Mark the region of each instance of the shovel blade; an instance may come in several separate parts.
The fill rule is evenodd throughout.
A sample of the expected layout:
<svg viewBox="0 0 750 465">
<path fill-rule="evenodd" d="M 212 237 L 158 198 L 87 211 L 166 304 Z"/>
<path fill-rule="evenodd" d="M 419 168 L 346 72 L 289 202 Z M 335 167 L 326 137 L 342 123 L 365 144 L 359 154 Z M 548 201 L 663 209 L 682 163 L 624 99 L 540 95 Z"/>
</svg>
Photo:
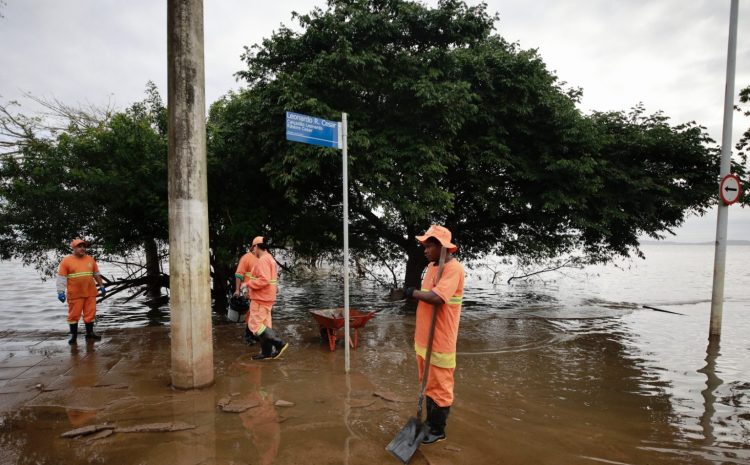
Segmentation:
<svg viewBox="0 0 750 465">
<path fill-rule="evenodd" d="M 404 464 L 407 464 L 421 443 L 425 436 L 425 432 L 422 424 L 415 417 L 411 417 L 404 427 L 398 432 L 391 442 L 387 445 L 386 450 L 390 452 Z"/>
</svg>

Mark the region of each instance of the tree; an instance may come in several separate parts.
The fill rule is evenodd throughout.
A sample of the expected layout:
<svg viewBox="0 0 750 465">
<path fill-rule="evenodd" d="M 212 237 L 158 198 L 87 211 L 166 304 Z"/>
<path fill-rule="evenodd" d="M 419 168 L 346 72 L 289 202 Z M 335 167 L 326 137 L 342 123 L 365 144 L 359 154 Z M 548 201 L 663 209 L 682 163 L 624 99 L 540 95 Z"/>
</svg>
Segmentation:
<svg viewBox="0 0 750 465">
<path fill-rule="evenodd" d="M 750 150 L 750 126 L 742 135 L 736 146 L 737 149 L 744 162 L 746 162 L 748 153 Z M 750 85 L 742 89 L 739 94 L 741 104 L 750 104 Z M 744 108 L 740 105 L 735 106 L 735 110 L 739 112 L 744 116 L 750 116 L 750 105 L 748 107 Z"/>
<path fill-rule="evenodd" d="M 351 240 L 355 250 L 381 257 L 398 250 L 407 257 L 405 284 L 415 285 L 426 262 L 414 238 L 435 221 L 451 228 L 464 257 L 477 257 L 491 252 L 543 259 L 579 250 L 589 262 L 610 260 L 613 256 L 638 253 L 638 235 L 658 237 L 682 223 L 688 211 L 703 212 L 714 201 L 719 155 L 702 128 L 694 124 L 673 126 L 660 114 L 648 115 L 638 106 L 631 112 L 581 114 L 576 105 L 581 91 L 563 87 L 535 50 L 524 50 L 493 33 L 494 17 L 487 14 L 485 4 L 471 7 L 457 0 L 440 0 L 436 9 L 405 0 L 329 0 L 326 10 L 318 8 L 305 15 L 294 14 L 301 32 L 284 27 L 243 55 L 247 68 L 237 74 L 250 84 L 241 97 L 262 109 L 244 123 L 246 137 L 261 153 L 257 159 L 270 182 L 303 216 L 312 211 L 319 212 L 315 226 L 333 224 L 340 204 L 340 161 L 330 150 L 286 143 L 283 132 L 284 111 L 291 110 L 337 120 L 340 111 L 349 113 Z M 297 234 L 297 240 L 324 247 L 341 242 L 338 227 L 322 235 Z"/>
<path fill-rule="evenodd" d="M 4 106 L 0 114 L 9 151 L 3 155 L 0 172 L 0 259 L 19 258 L 51 275 L 60 256 L 69 252 L 68 244 L 71 238 L 78 236 L 91 238 L 100 259 L 106 260 L 144 249 L 146 258 L 146 276 L 130 284 L 145 284 L 152 296 L 158 295 L 160 287 L 166 284 L 159 266 L 159 247 L 167 241 L 166 110 L 154 85 L 149 82 L 146 100 L 134 104 L 123 112 L 90 112 L 72 109 L 58 102 L 46 102 L 46 106 L 67 124 L 63 126 L 47 124 L 42 117 L 30 118 L 11 112 L 9 106 Z"/>
</svg>

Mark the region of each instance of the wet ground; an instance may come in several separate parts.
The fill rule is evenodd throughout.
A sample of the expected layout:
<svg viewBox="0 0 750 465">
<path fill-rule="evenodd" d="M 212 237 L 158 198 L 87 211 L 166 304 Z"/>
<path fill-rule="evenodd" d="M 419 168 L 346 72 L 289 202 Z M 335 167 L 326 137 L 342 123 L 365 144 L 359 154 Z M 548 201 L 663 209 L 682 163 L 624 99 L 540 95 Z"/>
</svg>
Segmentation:
<svg viewBox="0 0 750 465">
<path fill-rule="evenodd" d="M 170 341 L 168 327 L 104 329 L 102 342 L 69 347 L 62 333 L 0 333 L 0 443 L 2 464 L 167 463 L 181 464 L 352 464 L 397 463 L 383 448 L 416 410 L 417 387 L 412 341 L 414 317 L 385 314 L 372 319 L 361 332 L 360 347 L 352 352 L 351 375 L 343 374 L 343 347 L 330 353 L 311 318 L 284 321 L 274 326 L 292 343 L 281 361 L 250 361 L 257 348 L 243 346 L 240 327 L 231 323 L 214 327 L 215 386 L 185 393 L 171 388 L 169 371 Z M 607 317 L 562 319 L 493 317 L 462 320 L 456 381 L 456 402 L 448 419 L 448 441 L 420 448 L 411 463 L 418 464 L 619 464 L 750 463 L 750 384 L 746 372 L 720 380 L 721 348 L 686 346 L 682 356 L 691 369 L 678 372 L 663 366 L 660 350 L 681 337 L 666 330 L 678 319 L 700 314 L 702 306 L 680 306 L 681 316 L 641 309 L 617 308 Z M 668 340 L 642 351 L 638 332 L 662 331 Z M 106 425 L 100 434 L 64 439 L 63 433 L 89 425 Z M 154 424 L 189 428 L 180 431 L 128 432 L 127 427 L 147 428 Z M 678 377 L 693 378 L 693 383 L 674 383 Z M 702 386 L 699 393 L 678 386 Z"/>
<path fill-rule="evenodd" d="M 170 388 L 169 311 L 117 297 L 100 304 L 97 329 L 105 336 L 99 343 L 71 348 L 66 342 L 65 306 L 56 301 L 53 282 L 41 282 L 35 272 L 14 263 L 0 262 L 0 328 L 0 422 L 0 465 L 11 464 L 398 464 L 383 448 L 415 412 L 418 390 L 412 340 L 414 325 L 413 308 L 383 299 L 383 289 L 364 282 L 352 282 L 351 303 L 361 310 L 379 312 L 361 331 L 360 347 L 352 352 L 351 375 L 344 375 L 343 347 L 330 352 L 309 312 L 341 304 L 341 282 L 331 275 L 296 280 L 283 276 L 273 325 L 292 345 L 281 361 L 253 362 L 249 357 L 258 350 L 242 344 L 242 328 L 214 313 L 215 386 L 185 393 Z M 412 464 L 718 464 L 750 465 L 750 246 L 729 249 L 721 343 L 708 344 L 713 248 L 697 246 L 645 246 L 647 260 L 584 270 L 566 270 L 528 282 L 504 282 L 514 270 L 493 265 L 469 268 L 458 345 L 455 400 L 448 422 L 448 441 L 419 448 Z M 94 434 L 69 438 L 60 435 L 82 427 L 101 428 Z M 493 270 L 501 270 L 501 279 L 492 284 Z"/>
</svg>

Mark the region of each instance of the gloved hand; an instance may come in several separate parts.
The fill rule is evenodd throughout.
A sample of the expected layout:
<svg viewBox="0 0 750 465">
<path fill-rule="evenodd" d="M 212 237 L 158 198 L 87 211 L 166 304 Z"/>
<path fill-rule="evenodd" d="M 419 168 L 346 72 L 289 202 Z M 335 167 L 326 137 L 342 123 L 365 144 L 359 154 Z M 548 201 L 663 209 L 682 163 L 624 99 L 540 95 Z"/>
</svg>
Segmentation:
<svg viewBox="0 0 750 465">
<path fill-rule="evenodd" d="M 104 297 L 106 294 L 106 288 L 104 287 L 100 287 L 101 297 Z"/>
<path fill-rule="evenodd" d="M 404 290 L 404 295 L 405 299 L 411 299 L 415 290 L 415 288 L 413 287 L 405 287 Z"/>
<path fill-rule="evenodd" d="M 65 303 L 66 299 L 66 296 L 64 292 L 59 292 L 57 296 L 58 300 L 62 303 Z"/>
</svg>

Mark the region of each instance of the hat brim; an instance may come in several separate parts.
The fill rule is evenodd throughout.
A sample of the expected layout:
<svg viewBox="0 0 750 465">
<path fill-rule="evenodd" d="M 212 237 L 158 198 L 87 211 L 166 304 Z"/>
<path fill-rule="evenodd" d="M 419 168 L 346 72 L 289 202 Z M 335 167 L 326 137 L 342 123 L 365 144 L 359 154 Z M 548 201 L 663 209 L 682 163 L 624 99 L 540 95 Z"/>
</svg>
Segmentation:
<svg viewBox="0 0 750 465">
<path fill-rule="evenodd" d="M 416 240 L 423 244 L 426 240 L 432 237 L 439 241 L 443 247 L 446 247 L 451 254 L 457 251 L 457 247 L 456 245 L 446 241 L 444 241 L 437 237 L 432 235 L 425 235 L 423 236 L 415 236 Z"/>
<path fill-rule="evenodd" d="M 71 243 L 71 248 L 75 248 L 80 246 L 83 245 L 84 247 L 88 247 L 88 243 L 86 241 L 82 240 L 76 240 Z"/>
</svg>

